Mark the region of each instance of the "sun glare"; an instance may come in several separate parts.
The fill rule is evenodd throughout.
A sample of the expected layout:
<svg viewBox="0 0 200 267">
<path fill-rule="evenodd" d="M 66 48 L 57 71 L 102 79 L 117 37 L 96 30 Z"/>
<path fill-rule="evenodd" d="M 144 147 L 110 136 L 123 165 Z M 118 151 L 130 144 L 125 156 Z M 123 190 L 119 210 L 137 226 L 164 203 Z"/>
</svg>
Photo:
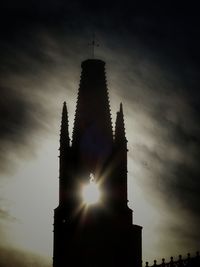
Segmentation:
<svg viewBox="0 0 200 267">
<path fill-rule="evenodd" d="M 101 195 L 100 192 L 98 185 L 95 182 L 93 174 L 90 174 L 90 179 L 89 184 L 83 186 L 82 191 L 82 195 L 84 204 L 88 206 L 88 205 L 92 205 L 98 203 L 100 200 Z"/>
</svg>

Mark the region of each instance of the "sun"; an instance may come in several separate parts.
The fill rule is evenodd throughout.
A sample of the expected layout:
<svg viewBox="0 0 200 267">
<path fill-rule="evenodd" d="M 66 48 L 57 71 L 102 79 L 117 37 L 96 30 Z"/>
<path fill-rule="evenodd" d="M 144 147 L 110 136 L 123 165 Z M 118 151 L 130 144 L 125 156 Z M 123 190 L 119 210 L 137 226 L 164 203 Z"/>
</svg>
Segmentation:
<svg viewBox="0 0 200 267">
<path fill-rule="evenodd" d="M 88 206 L 91 205 L 98 204 L 96 203 L 100 202 L 101 195 L 98 184 L 96 183 L 95 182 L 93 174 L 90 174 L 90 179 L 89 184 L 84 185 L 82 189 L 82 193 L 83 203 Z"/>
</svg>

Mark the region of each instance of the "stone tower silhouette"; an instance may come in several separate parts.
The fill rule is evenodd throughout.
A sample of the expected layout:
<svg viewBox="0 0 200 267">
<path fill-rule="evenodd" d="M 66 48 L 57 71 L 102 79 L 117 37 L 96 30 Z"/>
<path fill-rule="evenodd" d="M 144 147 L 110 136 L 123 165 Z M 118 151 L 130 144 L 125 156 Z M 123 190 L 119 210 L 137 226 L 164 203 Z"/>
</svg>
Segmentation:
<svg viewBox="0 0 200 267">
<path fill-rule="evenodd" d="M 82 70 L 75 115 L 74 126 L 71 144 L 68 129 L 68 114 L 65 101 L 63 106 L 60 139 L 60 158 L 59 181 L 59 204 L 54 213 L 54 244 L 53 267 L 109 267 L 141 267 L 142 263 L 141 256 L 141 237 L 142 227 L 132 224 L 132 211 L 127 204 L 127 142 L 125 134 L 125 129 L 122 103 L 116 119 L 115 136 L 113 134 L 105 72 L 105 62 L 95 59 L 89 59 L 82 62 Z M 84 207 L 81 195 L 81 185 L 85 184 L 89 182 L 89 177 L 91 173 L 95 176 L 95 181 L 99 184 L 102 195 L 102 202 L 86 207 Z"/>
</svg>

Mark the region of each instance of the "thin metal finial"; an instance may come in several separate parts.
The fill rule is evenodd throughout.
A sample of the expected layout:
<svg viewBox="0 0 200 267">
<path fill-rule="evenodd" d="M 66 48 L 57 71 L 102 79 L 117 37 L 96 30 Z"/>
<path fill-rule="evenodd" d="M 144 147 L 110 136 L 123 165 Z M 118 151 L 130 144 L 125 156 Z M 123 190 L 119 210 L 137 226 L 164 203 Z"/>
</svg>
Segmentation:
<svg viewBox="0 0 200 267">
<path fill-rule="evenodd" d="M 94 60 L 95 54 L 95 47 L 99 47 L 99 44 L 96 42 L 95 33 L 93 33 L 93 37 L 91 43 L 87 44 L 90 46 L 91 46 L 92 50 L 92 57 Z"/>
</svg>

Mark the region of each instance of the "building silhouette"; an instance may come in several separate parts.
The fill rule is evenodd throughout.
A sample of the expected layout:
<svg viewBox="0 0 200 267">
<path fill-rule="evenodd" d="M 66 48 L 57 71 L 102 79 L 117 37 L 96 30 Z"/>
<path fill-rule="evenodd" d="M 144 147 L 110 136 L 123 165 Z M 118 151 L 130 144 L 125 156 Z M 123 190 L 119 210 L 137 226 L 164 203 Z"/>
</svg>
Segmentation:
<svg viewBox="0 0 200 267">
<path fill-rule="evenodd" d="M 95 59 L 89 59 L 82 62 L 82 69 L 79 89 L 72 138 L 70 143 L 68 127 L 68 115 L 66 103 L 64 101 L 62 116 L 60 138 L 60 148 L 59 189 L 59 204 L 54 213 L 54 238 L 53 267 L 87 267 L 115 267 L 141 267 L 142 263 L 141 235 L 142 231 L 142 227 L 133 224 L 132 215 L 132 210 L 128 207 L 127 192 L 127 140 L 125 134 L 125 129 L 122 103 L 117 114 L 114 133 L 113 132 L 105 71 L 105 62 Z M 87 206 L 83 202 L 81 191 L 82 186 L 89 183 L 89 180 L 98 184 L 101 192 L 101 201 L 95 204 Z"/>
</svg>

